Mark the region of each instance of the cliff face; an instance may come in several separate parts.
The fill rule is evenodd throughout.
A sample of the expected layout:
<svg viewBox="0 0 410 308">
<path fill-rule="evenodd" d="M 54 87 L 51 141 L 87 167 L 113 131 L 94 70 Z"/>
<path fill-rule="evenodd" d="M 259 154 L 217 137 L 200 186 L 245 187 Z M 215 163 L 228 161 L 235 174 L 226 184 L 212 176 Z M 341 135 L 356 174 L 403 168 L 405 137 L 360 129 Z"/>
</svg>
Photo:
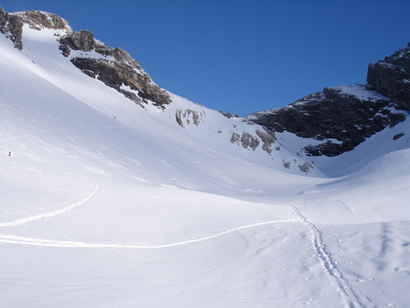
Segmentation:
<svg viewBox="0 0 410 308">
<path fill-rule="evenodd" d="M 65 36 L 60 39 L 60 49 L 65 57 L 70 56 L 72 50 L 85 52 L 94 51 L 103 57 L 97 57 L 73 56 L 71 62 L 89 76 L 103 81 L 106 85 L 115 89 L 130 99 L 142 106 L 149 100 L 159 107 L 163 108 L 172 101 L 167 92 L 153 82 L 151 78 L 144 70 L 137 61 L 130 56 L 126 51 L 119 48 L 110 47 L 99 41 L 95 40 L 92 32 L 85 30 L 78 32 L 74 32 Z"/>
<path fill-rule="evenodd" d="M 324 155 L 329 156 L 336 156 L 353 149 L 367 138 L 387 127 L 392 127 L 405 120 L 406 114 L 397 110 L 405 110 L 410 111 L 410 48 L 408 47 L 381 61 L 369 65 L 368 76 L 368 85 L 364 86 L 358 85 L 334 88 L 329 87 L 320 92 L 307 96 L 286 107 L 262 112 L 258 112 L 246 117 L 247 121 L 265 126 L 268 130 L 281 132 L 286 131 L 293 133 L 302 138 L 313 138 L 324 142 L 314 146 L 308 146 L 301 150 L 312 156 Z"/>
<path fill-rule="evenodd" d="M 22 50 L 23 46 L 22 41 L 22 33 L 23 21 L 21 17 L 13 14 L 9 14 L 3 10 L 3 9 L 0 5 L 0 32 L 8 38 L 13 42 L 15 47 Z"/>
<path fill-rule="evenodd" d="M 370 64 L 368 70 L 367 80 L 369 88 L 377 91 L 389 98 L 398 106 L 398 108 L 410 111 L 410 43 L 407 48 L 399 50 L 392 55 L 375 63 Z"/>
</svg>

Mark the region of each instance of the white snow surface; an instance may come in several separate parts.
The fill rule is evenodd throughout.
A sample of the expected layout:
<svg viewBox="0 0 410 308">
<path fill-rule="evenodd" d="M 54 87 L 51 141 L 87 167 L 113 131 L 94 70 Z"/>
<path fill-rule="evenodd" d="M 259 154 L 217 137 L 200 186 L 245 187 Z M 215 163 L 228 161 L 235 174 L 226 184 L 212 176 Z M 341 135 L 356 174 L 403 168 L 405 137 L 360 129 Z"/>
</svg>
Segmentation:
<svg viewBox="0 0 410 308">
<path fill-rule="evenodd" d="M 288 133 L 278 134 L 278 150 L 269 155 L 259 148 L 254 151 L 229 142 L 232 132 L 255 134 L 259 126 L 250 126 L 238 119 L 229 119 L 214 111 L 172 94 L 173 101 L 164 111 L 150 104 L 143 109 L 101 82 L 85 75 L 60 54 L 53 30 L 36 31 L 24 26 L 23 51 L 16 50 L 10 41 L 0 36 L 0 307 L 364 307 L 407 307 L 410 300 L 410 177 L 409 120 L 387 129 L 370 138 L 354 150 L 334 158 L 319 157 L 313 163 L 316 167 L 307 176 L 297 166 L 307 160 L 293 152 L 305 141 Z M 175 120 L 175 112 L 189 109 L 200 114 L 200 125 L 194 125 L 191 113 L 181 128 Z M 292 162 L 290 170 L 283 167 L 283 162 Z M 405 133 L 400 139 L 392 140 L 398 133 Z"/>
<path fill-rule="evenodd" d="M 361 100 L 375 101 L 380 100 L 386 100 L 388 101 L 389 99 L 377 92 L 372 90 L 367 90 L 365 86 L 363 85 L 350 85 L 348 86 L 337 87 L 334 89 L 339 89 L 344 93 L 358 97 Z"/>
</svg>

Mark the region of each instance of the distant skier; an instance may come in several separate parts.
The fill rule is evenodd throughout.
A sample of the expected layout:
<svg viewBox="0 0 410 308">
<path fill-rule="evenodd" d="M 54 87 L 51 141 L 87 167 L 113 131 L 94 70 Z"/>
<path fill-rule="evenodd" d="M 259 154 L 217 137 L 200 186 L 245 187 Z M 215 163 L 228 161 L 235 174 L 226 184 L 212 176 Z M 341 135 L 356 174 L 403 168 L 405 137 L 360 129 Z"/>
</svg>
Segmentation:
<svg viewBox="0 0 410 308">
<path fill-rule="evenodd" d="M 11 156 L 11 152 L 9 152 L 8 156 Z"/>
</svg>

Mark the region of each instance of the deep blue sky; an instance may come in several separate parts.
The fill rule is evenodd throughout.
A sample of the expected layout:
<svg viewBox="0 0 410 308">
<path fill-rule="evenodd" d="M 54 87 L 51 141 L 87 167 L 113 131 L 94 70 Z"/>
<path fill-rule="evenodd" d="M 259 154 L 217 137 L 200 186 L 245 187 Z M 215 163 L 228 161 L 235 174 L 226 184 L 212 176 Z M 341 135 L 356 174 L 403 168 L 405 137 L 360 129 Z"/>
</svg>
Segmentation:
<svg viewBox="0 0 410 308">
<path fill-rule="evenodd" d="M 53 0 L 0 0 L 0 4 L 8 12 L 36 9 L 55 13 L 66 19 L 75 31 L 88 28 L 96 37 L 108 45 L 125 49 L 137 60 L 158 84 L 168 90 L 212 109 L 226 111 L 243 116 L 253 112 L 285 106 L 313 92 L 321 91 L 324 87 L 366 83 L 367 66 L 404 47 L 410 42 L 410 0 L 396 1 L 349 1 L 310 1 L 174 0 L 97 1 L 77 0 L 61 1 Z"/>
</svg>

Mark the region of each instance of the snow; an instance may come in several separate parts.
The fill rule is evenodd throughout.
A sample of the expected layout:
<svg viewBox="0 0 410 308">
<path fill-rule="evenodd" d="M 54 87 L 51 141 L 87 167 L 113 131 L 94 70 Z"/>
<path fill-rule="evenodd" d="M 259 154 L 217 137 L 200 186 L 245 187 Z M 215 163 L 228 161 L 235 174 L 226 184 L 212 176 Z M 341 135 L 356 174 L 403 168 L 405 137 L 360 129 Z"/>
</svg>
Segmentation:
<svg viewBox="0 0 410 308">
<path fill-rule="evenodd" d="M 383 100 L 390 100 L 379 93 L 375 91 L 366 89 L 367 88 L 363 85 L 348 85 L 350 86 L 337 87 L 334 89 L 339 89 L 343 92 L 347 94 L 352 95 L 357 97 L 361 100 L 368 100 L 372 101 Z"/>
<path fill-rule="evenodd" d="M 9 41 L 0 35 L 0 255 L 0 307 L 363 307 L 406 307 L 410 299 L 407 289 L 410 284 L 410 210 L 409 206 L 410 186 L 410 124 L 408 120 L 374 135 L 354 150 L 332 158 L 322 157 L 314 158 L 315 169 L 306 177 L 296 166 L 306 161 L 294 151 L 310 140 L 303 140 L 287 132 L 277 134 L 279 150 L 269 155 L 258 147 L 255 151 L 230 143 L 232 132 L 253 134 L 262 127 L 247 124 L 240 119 L 229 119 L 217 112 L 170 93 L 173 102 L 163 110 L 149 104 L 143 109 L 101 82 L 85 75 L 61 55 L 52 29 L 37 31 L 24 27 L 23 51 L 16 50 Z M 183 128 L 175 121 L 175 111 L 189 109 L 201 115 L 198 127 L 192 121 Z M 343 88 L 349 94 L 362 95 L 359 88 Z M 283 162 L 292 162 L 290 171 L 283 167 Z M 398 140 L 392 138 L 399 133 L 405 133 Z"/>
<path fill-rule="evenodd" d="M 103 55 L 98 53 L 94 50 L 87 52 L 76 50 L 71 50 L 70 55 L 70 59 L 78 57 L 85 58 L 103 59 L 107 61 L 115 61 L 115 58 L 111 56 L 109 56 Z"/>
</svg>

